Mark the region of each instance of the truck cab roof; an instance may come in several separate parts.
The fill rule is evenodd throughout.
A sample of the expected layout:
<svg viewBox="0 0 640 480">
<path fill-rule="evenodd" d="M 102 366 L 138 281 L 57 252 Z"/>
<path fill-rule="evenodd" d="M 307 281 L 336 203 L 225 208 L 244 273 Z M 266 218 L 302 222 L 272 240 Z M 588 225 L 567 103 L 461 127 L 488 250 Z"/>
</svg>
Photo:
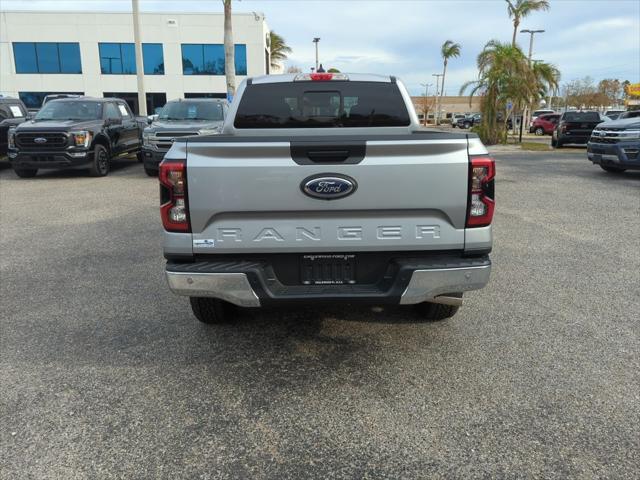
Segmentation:
<svg viewBox="0 0 640 480">
<path fill-rule="evenodd" d="M 259 76 L 248 79 L 248 83 L 260 84 L 277 83 L 284 83 L 298 81 L 312 81 L 321 79 L 325 81 L 338 80 L 347 81 L 392 83 L 397 79 L 393 76 L 374 74 L 352 73 L 335 73 L 327 72 L 325 73 L 298 73 L 278 75 L 267 75 Z"/>
</svg>

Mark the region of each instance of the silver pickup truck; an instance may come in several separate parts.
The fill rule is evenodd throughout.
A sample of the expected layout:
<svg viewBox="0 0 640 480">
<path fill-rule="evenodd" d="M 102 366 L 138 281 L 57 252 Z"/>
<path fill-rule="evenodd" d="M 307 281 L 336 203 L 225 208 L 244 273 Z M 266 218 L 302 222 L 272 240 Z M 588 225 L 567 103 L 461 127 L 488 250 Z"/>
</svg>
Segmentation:
<svg viewBox="0 0 640 480">
<path fill-rule="evenodd" d="M 424 319 L 437 320 L 453 316 L 462 302 L 462 292 L 483 288 L 490 278 L 495 164 L 476 135 L 428 130 L 420 127 L 407 90 L 396 77 L 356 74 L 327 74 L 323 73 L 256 77 L 242 82 L 220 135 L 177 139 L 160 165 L 161 203 L 167 281 L 173 293 L 189 296 L 194 316 L 208 324 L 232 319 L 234 308 L 314 302 L 417 305 Z"/>
</svg>

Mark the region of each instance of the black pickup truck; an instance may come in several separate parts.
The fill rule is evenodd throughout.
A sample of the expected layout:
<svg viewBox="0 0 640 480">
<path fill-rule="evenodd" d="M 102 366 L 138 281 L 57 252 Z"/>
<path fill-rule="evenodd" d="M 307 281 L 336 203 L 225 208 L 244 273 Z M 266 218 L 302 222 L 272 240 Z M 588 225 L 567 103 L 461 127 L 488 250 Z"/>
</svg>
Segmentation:
<svg viewBox="0 0 640 480">
<path fill-rule="evenodd" d="M 8 132 L 19 124 L 25 121 L 28 117 L 28 113 L 27 109 L 21 100 L 15 98 L 5 97 L 0 97 L 0 157 L 3 157 L 7 152 L 8 145 L 7 144 Z"/>
<path fill-rule="evenodd" d="M 26 178 L 35 176 L 39 169 L 88 169 L 92 176 L 106 176 L 109 172 L 111 159 L 136 154 L 141 161 L 140 149 L 142 142 L 142 131 L 148 122 L 134 116 L 126 102 L 116 98 L 101 98 L 80 97 L 54 100 L 46 104 L 37 114 L 34 119 L 23 123 L 10 132 L 8 140 L 8 156 L 14 170 L 19 177 Z"/>
<path fill-rule="evenodd" d="M 551 146 L 554 148 L 561 148 L 567 144 L 587 144 L 591 136 L 592 132 L 598 124 L 602 123 L 604 119 L 599 112 L 593 111 L 569 111 L 562 114 L 552 134 Z"/>
</svg>

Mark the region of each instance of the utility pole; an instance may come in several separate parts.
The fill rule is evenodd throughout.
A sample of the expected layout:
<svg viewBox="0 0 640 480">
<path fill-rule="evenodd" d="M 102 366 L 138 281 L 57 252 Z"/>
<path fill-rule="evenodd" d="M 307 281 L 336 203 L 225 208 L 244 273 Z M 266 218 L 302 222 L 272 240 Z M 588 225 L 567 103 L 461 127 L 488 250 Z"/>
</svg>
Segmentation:
<svg viewBox="0 0 640 480">
<path fill-rule="evenodd" d="M 425 100 L 423 112 L 424 114 L 424 124 L 426 127 L 427 123 L 427 118 L 428 108 L 427 110 L 428 102 L 428 88 L 434 84 L 425 84 L 421 83 L 420 85 L 425 87 Z"/>
<path fill-rule="evenodd" d="M 530 34 L 530 38 L 529 47 L 528 57 L 529 65 L 531 65 L 533 49 L 533 45 L 534 35 L 537 33 L 543 33 L 546 31 L 542 29 L 538 30 L 534 30 L 524 29 L 519 32 L 522 33 L 526 33 Z M 522 143 L 523 127 L 526 119 L 527 125 L 529 122 L 529 105 L 525 105 L 525 108 L 522 114 L 520 122 L 519 137 L 519 142 Z"/>
<path fill-rule="evenodd" d="M 313 42 L 315 45 L 315 70 L 317 71 L 319 67 L 319 63 L 318 44 L 321 38 L 317 37 L 315 37 L 313 38 Z"/>
<path fill-rule="evenodd" d="M 431 75 L 436 77 L 436 97 L 435 102 L 436 106 L 435 119 L 435 126 L 439 125 L 439 121 L 441 105 L 439 103 L 440 77 L 444 76 L 443 75 L 442 73 L 436 73 Z"/>
<path fill-rule="evenodd" d="M 133 23 L 135 50 L 136 68 L 136 72 L 138 95 L 138 114 L 145 117 L 147 114 L 146 101 L 146 96 L 144 86 L 144 70 L 140 35 L 139 14 L 139 9 L 138 0 L 132 0 Z"/>
</svg>

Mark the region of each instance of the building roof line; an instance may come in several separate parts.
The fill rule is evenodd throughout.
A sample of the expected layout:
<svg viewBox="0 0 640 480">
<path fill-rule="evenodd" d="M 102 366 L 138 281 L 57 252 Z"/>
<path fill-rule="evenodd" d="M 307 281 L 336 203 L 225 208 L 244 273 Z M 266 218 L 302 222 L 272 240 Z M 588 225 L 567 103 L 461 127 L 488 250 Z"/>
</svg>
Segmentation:
<svg viewBox="0 0 640 480">
<path fill-rule="evenodd" d="M 70 9 L 68 10 L 0 10 L 0 13 L 13 13 L 46 14 L 62 14 L 66 15 L 70 13 L 79 14 L 122 14 L 131 15 L 132 11 L 108 11 L 102 10 L 78 12 Z M 175 11 L 155 12 L 141 10 L 139 14 L 152 15 L 216 15 L 223 16 L 224 12 L 179 12 Z M 258 15 L 265 19 L 267 18 L 263 12 L 233 12 L 232 16 L 253 16 Z"/>
</svg>

